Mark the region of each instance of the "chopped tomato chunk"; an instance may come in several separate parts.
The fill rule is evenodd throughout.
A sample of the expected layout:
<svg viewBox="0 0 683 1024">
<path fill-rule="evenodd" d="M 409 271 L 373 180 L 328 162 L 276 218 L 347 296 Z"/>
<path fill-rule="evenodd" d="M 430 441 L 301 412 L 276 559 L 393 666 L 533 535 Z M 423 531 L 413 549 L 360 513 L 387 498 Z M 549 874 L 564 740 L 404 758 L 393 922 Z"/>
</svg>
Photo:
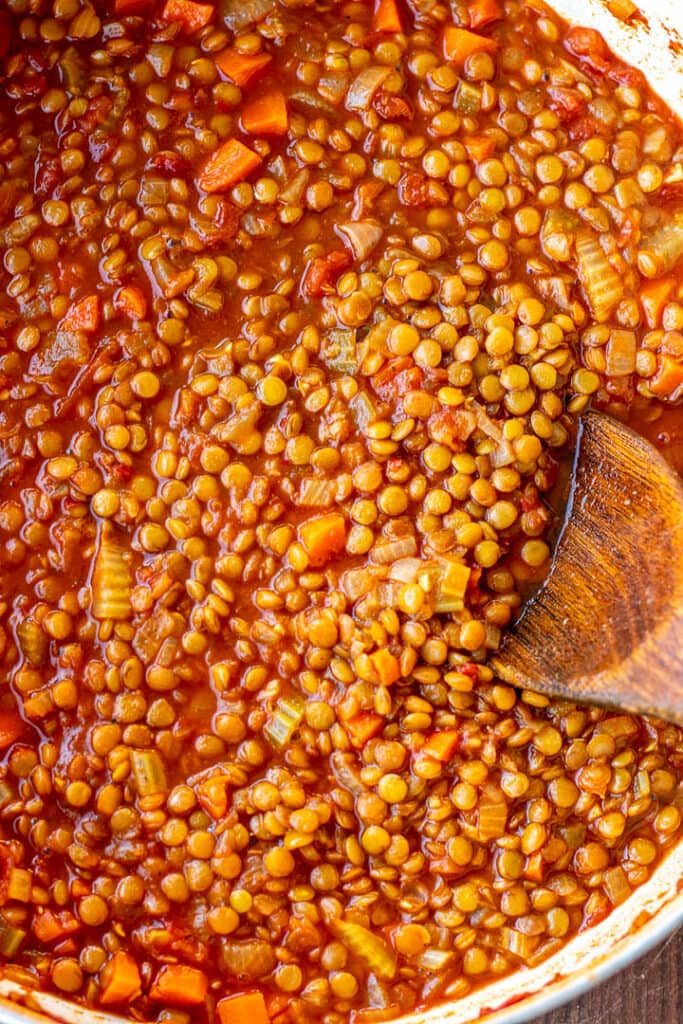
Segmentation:
<svg viewBox="0 0 683 1024">
<path fill-rule="evenodd" d="M 215 10 L 214 5 L 198 3 L 193 0 L 166 0 L 162 13 L 162 20 L 172 23 L 179 24 L 187 34 L 193 34 L 206 26 L 214 18 Z"/>
</svg>

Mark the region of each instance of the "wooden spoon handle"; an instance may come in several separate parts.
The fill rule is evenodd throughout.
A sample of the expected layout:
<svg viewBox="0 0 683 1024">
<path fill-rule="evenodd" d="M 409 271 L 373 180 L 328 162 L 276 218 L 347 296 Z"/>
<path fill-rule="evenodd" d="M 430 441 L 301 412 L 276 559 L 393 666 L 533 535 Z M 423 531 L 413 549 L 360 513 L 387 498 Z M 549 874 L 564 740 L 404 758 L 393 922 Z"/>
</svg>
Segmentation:
<svg viewBox="0 0 683 1024">
<path fill-rule="evenodd" d="M 657 451 L 639 435 L 601 414 L 587 413 L 582 419 L 576 457 L 573 492 L 549 577 L 531 600 L 493 665 L 507 682 L 547 693 L 655 715 L 683 724 L 683 485 Z"/>
</svg>

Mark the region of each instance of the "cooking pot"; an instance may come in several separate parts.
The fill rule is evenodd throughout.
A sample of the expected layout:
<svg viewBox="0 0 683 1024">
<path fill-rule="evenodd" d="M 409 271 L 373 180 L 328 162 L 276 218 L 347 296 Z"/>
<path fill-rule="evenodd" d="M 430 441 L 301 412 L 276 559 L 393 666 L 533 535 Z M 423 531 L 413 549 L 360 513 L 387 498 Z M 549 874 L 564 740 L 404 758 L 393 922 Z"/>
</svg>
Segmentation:
<svg viewBox="0 0 683 1024">
<path fill-rule="evenodd" d="M 467 1024 L 485 1018 L 485 1024 L 523 1024 L 577 997 L 645 954 L 683 923 L 683 840 L 670 852 L 648 880 L 600 924 L 574 937 L 557 953 L 533 969 L 521 969 L 461 999 L 401 1018 L 398 1024 Z M 644 72 L 652 87 L 673 110 L 683 117 L 683 19 L 677 6 L 681 0 L 641 0 L 636 13 L 626 24 L 609 11 L 610 0 L 555 0 L 551 5 L 567 22 L 597 28 L 615 54 Z M 15 980 L 3 977 L 0 967 L 0 1024 L 36 1024 L 59 1020 L 68 1024 L 115 1024 L 122 1020 L 117 1015 L 86 1009 L 54 995 L 30 989 Z"/>
</svg>

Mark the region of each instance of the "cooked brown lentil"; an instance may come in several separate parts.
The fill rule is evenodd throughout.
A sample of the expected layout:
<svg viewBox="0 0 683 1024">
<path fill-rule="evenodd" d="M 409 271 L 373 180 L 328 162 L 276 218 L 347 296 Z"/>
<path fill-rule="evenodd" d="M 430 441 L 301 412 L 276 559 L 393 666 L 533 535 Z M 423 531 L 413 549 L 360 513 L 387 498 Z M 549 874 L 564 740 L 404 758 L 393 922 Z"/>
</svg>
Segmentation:
<svg viewBox="0 0 683 1024">
<path fill-rule="evenodd" d="M 635 423 L 675 458 L 683 436 L 683 134 L 637 72 L 614 60 L 595 31 L 567 28 L 538 3 L 251 0 L 8 0 L 0 11 L 0 570 L 0 746 L 1 972 L 140 1019 L 299 1024 L 361 1024 L 462 995 L 491 978 L 541 961 L 629 896 L 681 835 L 682 733 L 672 726 L 516 692 L 495 679 L 487 659 L 549 563 L 560 486 L 576 418 L 591 402 Z"/>
</svg>

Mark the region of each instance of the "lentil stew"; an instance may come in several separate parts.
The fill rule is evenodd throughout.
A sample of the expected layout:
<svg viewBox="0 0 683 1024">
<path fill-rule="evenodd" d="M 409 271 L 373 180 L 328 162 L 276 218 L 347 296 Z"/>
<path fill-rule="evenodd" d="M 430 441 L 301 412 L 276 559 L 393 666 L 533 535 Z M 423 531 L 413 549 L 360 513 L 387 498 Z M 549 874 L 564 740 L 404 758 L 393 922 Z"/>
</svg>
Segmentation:
<svg viewBox="0 0 683 1024">
<path fill-rule="evenodd" d="M 487 659 L 549 565 L 558 494 L 578 415 L 591 403 L 639 426 L 677 459 L 683 434 L 683 131 L 635 70 L 615 60 L 594 30 L 567 27 L 537 0 L 377 0 L 370 2 L 279 0 L 0 0 L 0 969 L 5 976 L 65 994 L 79 1003 L 165 1024 L 370 1024 L 463 995 L 493 978 L 539 963 L 627 899 L 680 837 L 683 733 L 672 725 L 518 692 L 496 680 Z"/>
</svg>

